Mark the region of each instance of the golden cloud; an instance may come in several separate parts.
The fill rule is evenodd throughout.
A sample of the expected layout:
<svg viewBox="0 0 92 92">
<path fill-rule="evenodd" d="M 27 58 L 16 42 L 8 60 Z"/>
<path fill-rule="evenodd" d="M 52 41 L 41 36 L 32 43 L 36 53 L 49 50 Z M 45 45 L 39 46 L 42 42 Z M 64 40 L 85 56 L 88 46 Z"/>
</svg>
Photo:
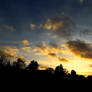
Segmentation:
<svg viewBox="0 0 92 92">
<path fill-rule="evenodd" d="M 50 55 L 51 56 L 50 52 L 51 53 L 53 53 L 53 57 L 56 52 L 55 47 L 53 47 L 47 46 L 45 42 L 43 42 L 36 45 L 36 50 L 39 49 L 37 50 L 41 52 L 38 52 L 43 55 Z"/>
<path fill-rule="evenodd" d="M 33 30 L 37 27 L 36 26 L 35 24 L 30 24 L 30 29 Z"/>
<path fill-rule="evenodd" d="M 19 51 L 19 49 L 15 47 L 8 46 L 5 46 L 1 47 L 2 51 L 7 54 L 11 56 L 15 56 Z"/>
<path fill-rule="evenodd" d="M 21 42 L 25 45 L 29 45 L 29 41 L 28 40 L 24 40 Z"/>
<path fill-rule="evenodd" d="M 14 27 L 12 26 L 10 26 L 6 24 L 7 25 L 4 25 L 2 26 L 2 30 L 7 30 L 12 32 L 15 31 Z"/>
<path fill-rule="evenodd" d="M 22 50 L 28 53 L 31 53 L 31 47 L 21 47 Z"/>
<path fill-rule="evenodd" d="M 92 68 L 92 64 L 90 64 L 89 67 Z"/>
<path fill-rule="evenodd" d="M 65 50 L 59 47 L 58 46 L 56 43 L 52 42 L 50 42 L 47 46 L 45 42 L 43 42 L 38 44 L 37 43 L 35 50 L 34 49 L 35 55 L 42 56 L 40 55 L 45 56 L 46 56 L 50 58 L 56 58 L 58 60 L 56 61 L 68 62 L 68 60 L 64 58 L 58 58 L 61 56 L 59 54 L 63 53 L 63 50 Z"/>
<path fill-rule="evenodd" d="M 62 62 L 68 62 L 70 61 L 65 58 L 59 58 L 61 57 L 57 58 Z"/>
</svg>

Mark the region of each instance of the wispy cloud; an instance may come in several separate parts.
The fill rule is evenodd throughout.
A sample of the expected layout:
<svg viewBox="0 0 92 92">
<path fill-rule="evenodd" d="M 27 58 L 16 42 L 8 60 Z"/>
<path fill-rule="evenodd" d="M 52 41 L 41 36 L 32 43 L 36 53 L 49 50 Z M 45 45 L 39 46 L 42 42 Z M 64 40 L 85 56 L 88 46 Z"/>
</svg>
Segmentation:
<svg viewBox="0 0 92 92">
<path fill-rule="evenodd" d="M 10 26 L 6 24 L 2 26 L 1 25 L 0 29 L 5 31 L 9 31 L 13 32 L 16 31 L 14 27 L 12 26 Z"/>
<path fill-rule="evenodd" d="M 21 47 L 21 50 L 25 51 L 26 53 L 30 53 L 31 55 L 32 49 L 31 51 L 31 47 L 26 47 L 28 46 L 24 47 Z"/>
<path fill-rule="evenodd" d="M 68 59 L 59 57 L 58 59 L 62 62 L 69 62 L 69 60 Z"/>
<path fill-rule="evenodd" d="M 11 56 L 16 56 L 16 55 L 19 51 L 19 49 L 13 46 L 4 46 L 0 47 L 0 48 L 2 52 Z"/>
<path fill-rule="evenodd" d="M 34 24 L 30 24 L 30 28 L 31 30 L 35 30 L 37 26 Z"/>
</svg>

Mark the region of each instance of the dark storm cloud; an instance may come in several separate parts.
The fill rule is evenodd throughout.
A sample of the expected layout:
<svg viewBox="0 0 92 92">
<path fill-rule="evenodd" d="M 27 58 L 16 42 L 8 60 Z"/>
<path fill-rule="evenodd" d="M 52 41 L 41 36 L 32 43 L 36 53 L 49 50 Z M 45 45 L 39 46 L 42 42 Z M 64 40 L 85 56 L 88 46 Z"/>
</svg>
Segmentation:
<svg viewBox="0 0 92 92">
<path fill-rule="evenodd" d="M 66 45 L 71 52 L 77 56 L 80 56 L 81 58 L 92 59 L 92 44 L 84 42 L 84 41 L 79 40 L 75 40 L 73 41 L 68 41 L 66 44 Z"/>
</svg>

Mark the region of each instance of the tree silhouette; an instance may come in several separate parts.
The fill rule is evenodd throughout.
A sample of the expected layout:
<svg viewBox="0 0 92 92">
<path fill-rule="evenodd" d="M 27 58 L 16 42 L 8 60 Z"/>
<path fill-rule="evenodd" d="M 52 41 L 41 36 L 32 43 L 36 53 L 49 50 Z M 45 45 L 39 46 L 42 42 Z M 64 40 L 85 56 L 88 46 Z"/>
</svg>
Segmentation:
<svg viewBox="0 0 92 92">
<path fill-rule="evenodd" d="M 0 58 L 0 64 L 2 64 L 4 59 L 1 55 Z"/>
<path fill-rule="evenodd" d="M 55 75 L 62 78 L 65 78 L 67 74 L 65 69 L 63 67 L 61 63 L 60 65 L 55 68 Z"/>
<path fill-rule="evenodd" d="M 1 55 L 0 57 L 0 71 L 2 71 L 3 67 L 3 59 Z"/>
<path fill-rule="evenodd" d="M 71 78 L 73 79 L 77 79 L 76 71 L 74 70 L 72 70 L 71 73 Z"/>
<path fill-rule="evenodd" d="M 71 71 L 71 76 L 76 76 L 76 71 L 74 70 Z"/>
<path fill-rule="evenodd" d="M 83 75 L 77 75 L 75 70 L 72 70 L 70 74 L 67 70 L 67 69 L 64 68 L 62 64 L 61 64 L 55 68 L 55 70 L 52 68 L 48 68 L 44 70 L 40 70 L 38 69 L 39 67 L 39 63 L 38 65 L 37 61 L 31 61 L 31 62 L 26 68 L 25 61 L 20 58 L 16 59 L 18 60 L 14 62 L 12 66 L 11 63 L 9 59 L 7 59 L 7 55 L 1 55 L 0 58 L 0 72 L 2 76 L 4 72 L 8 77 L 9 74 L 18 75 L 17 77 L 21 76 L 20 77 L 20 78 L 24 76 L 25 75 L 28 77 L 26 78 L 33 79 L 41 79 L 41 78 L 45 79 L 49 78 L 47 79 L 53 79 L 51 80 L 55 79 L 60 81 L 65 80 L 92 80 L 92 76 L 88 76 L 86 79 Z"/>
<path fill-rule="evenodd" d="M 51 74 L 54 74 L 54 72 L 53 68 L 47 68 L 46 71 L 47 71 Z"/>
<path fill-rule="evenodd" d="M 31 61 L 31 62 L 26 69 L 32 72 L 34 72 L 38 70 L 39 64 L 38 65 L 37 61 L 33 61 L 35 60 Z"/>
<path fill-rule="evenodd" d="M 25 64 L 23 60 L 20 58 L 18 58 L 17 62 L 14 62 L 15 71 L 16 70 L 20 70 L 25 68 Z"/>
</svg>

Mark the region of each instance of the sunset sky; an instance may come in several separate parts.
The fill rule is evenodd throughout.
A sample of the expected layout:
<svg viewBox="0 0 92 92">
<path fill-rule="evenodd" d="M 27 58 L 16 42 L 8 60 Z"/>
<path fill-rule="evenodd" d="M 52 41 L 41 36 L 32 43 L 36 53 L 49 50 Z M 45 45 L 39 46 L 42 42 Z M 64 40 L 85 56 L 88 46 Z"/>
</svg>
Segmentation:
<svg viewBox="0 0 92 92">
<path fill-rule="evenodd" d="M 70 71 L 73 69 L 77 71 L 78 74 L 85 74 L 89 75 L 92 74 L 92 0 L 0 0 L 0 54 L 2 54 L 2 50 L 5 53 L 10 55 L 24 58 L 26 60 L 30 60 L 28 61 L 35 60 L 39 62 L 42 67 L 51 67 L 55 68 L 58 64 L 63 64 L 64 67 Z"/>
</svg>

